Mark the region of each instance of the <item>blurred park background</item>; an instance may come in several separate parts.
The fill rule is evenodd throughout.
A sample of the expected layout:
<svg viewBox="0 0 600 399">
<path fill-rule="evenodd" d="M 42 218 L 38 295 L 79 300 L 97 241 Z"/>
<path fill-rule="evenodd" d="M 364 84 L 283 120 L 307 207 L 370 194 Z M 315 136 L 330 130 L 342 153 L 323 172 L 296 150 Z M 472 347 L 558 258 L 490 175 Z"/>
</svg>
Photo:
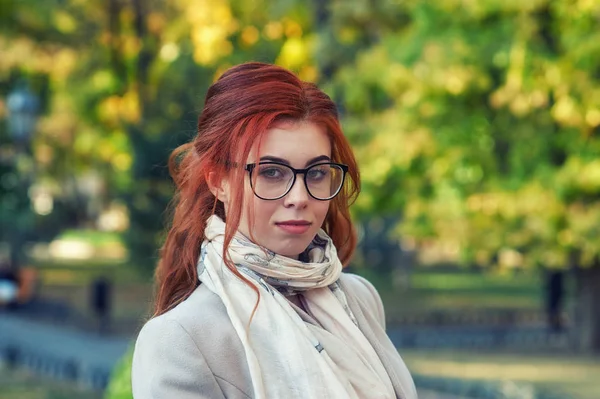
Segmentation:
<svg viewBox="0 0 600 399">
<path fill-rule="evenodd" d="M 165 211 L 173 190 L 165 165 L 171 151 L 194 136 L 196 120 L 207 88 L 227 67 L 250 60 L 276 63 L 296 71 L 302 79 L 317 82 L 338 104 L 344 129 L 354 148 L 361 168 L 363 190 L 353 210 L 361 241 L 350 270 L 368 277 L 379 288 L 387 310 L 388 331 L 409 365 L 424 398 L 600 399 L 600 1 L 594 0 L 89 0 L 0 0 L 0 398 L 130 398 L 128 366 L 130 346 L 151 308 L 153 272 L 166 221 Z"/>
</svg>

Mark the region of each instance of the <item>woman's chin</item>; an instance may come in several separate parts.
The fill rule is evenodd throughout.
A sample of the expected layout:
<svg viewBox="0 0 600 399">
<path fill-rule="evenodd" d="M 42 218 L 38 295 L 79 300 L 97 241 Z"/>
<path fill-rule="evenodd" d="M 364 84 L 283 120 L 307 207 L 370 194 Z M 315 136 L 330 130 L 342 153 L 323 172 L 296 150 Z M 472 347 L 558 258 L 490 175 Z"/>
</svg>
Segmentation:
<svg viewBox="0 0 600 399">
<path fill-rule="evenodd" d="M 297 260 L 299 258 L 299 254 L 303 251 L 274 251 L 277 255 L 288 258 Z"/>
<path fill-rule="evenodd" d="M 274 252 L 278 255 L 281 256 L 296 260 L 298 259 L 300 254 L 305 250 L 308 245 L 308 244 L 304 246 L 296 246 L 298 245 L 287 247 L 280 247 L 275 250 L 271 249 Z"/>
</svg>

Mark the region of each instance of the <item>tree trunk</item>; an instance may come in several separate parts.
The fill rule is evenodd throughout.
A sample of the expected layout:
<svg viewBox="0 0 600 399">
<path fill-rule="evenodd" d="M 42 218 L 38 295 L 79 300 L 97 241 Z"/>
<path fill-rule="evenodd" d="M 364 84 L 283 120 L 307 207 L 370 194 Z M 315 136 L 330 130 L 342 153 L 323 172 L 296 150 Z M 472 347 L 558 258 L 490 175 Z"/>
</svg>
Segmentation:
<svg viewBox="0 0 600 399">
<path fill-rule="evenodd" d="M 112 68 L 116 75 L 119 79 L 119 83 L 122 85 L 127 81 L 127 72 L 125 64 L 121 55 L 122 48 L 121 33 L 122 28 L 121 25 L 121 11 L 123 6 L 119 0 L 109 0 L 108 7 L 108 23 L 110 35 L 110 41 L 109 46 Z"/>
<path fill-rule="evenodd" d="M 588 353 L 600 353 L 600 265 L 594 265 L 594 267 L 588 268 L 577 268 L 575 272 L 576 278 L 576 291 L 575 295 L 576 301 L 575 307 L 573 336 L 575 347 L 579 350 Z"/>
</svg>

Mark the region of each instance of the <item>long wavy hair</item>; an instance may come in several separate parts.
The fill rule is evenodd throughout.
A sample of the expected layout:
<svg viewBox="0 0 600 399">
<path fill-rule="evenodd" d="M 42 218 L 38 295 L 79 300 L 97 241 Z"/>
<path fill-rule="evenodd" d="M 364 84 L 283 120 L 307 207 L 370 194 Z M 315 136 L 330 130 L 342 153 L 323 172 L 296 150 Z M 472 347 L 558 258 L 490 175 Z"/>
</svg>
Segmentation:
<svg viewBox="0 0 600 399">
<path fill-rule="evenodd" d="M 274 65 L 252 62 L 230 68 L 208 89 L 202 113 L 199 118 L 197 135 L 192 141 L 176 149 L 169 158 L 169 170 L 177 188 L 171 205 L 172 219 L 156 271 L 157 293 L 154 306 L 154 316 L 163 314 L 185 300 L 199 284 L 196 267 L 205 233 L 207 220 L 213 213 L 225 220 L 224 204 L 216 198 L 209 188 L 209 178 L 219 181 L 227 175 L 231 188 L 231 197 L 226 222 L 224 259 L 228 258 L 225 253 L 239 225 L 243 207 L 230 204 L 241 204 L 244 197 L 244 180 L 247 174 L 243 168 L 232 167 L 232 157 L 243 162 L 247 159 L 254 143 L 259 142 L 262 136 L 269 128 L 282 121 L 309 122 L 324 127 L 331 141 L 333 161 L 349 165 L 348 176 L 341 192 L 332 200 L 322 227 L 332 239 L 342 263 L 348 265 L 356 246 L 356 235 L 350 218 L 349 207 L 360 191 L 359 173 L 352 150 L 341 129 L 335 103 L 312 83 L 302 81 L 290 71 Z M 225 265 L 241 279 L 249 283 L 229 261 Z"/>
</svg>

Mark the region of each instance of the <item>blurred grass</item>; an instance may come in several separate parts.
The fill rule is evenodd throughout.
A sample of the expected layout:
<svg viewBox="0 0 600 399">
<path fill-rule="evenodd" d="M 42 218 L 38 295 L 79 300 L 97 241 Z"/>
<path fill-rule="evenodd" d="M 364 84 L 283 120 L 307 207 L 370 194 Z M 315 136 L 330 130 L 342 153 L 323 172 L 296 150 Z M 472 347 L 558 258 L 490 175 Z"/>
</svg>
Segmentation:
<svg viewBox="0 0 600 399">
<path fill-rule="evenodd" d="M 90 229 L 65 229 L 56 239 L 83 241 L 96 246 L 115 243 L 124 244 L 124 241 L 121 233 L 102 231 Z"/>
<path fill-rule="evenodd" d="M 412 270 L 404 284 L 395 284 L 393 277 L 377 274 L 368 269 L 363 268 L 352 270 L 368 279 L 377 287 L 385 306 L 387 319 L 394 320 L 401 316 L 419 314 L 435 311 L 447 311 L 504 310 L 508 309 L 532 311 L 544 311 L 544 282 L 542 274 L 533 270 L 524 270 L 501 273 L 494 271 L 473 271 L 465 269 L 430 269 L 423 267 Z M 565 306 L 570 306 L 570 298 L 573 288 L 567 283 L 566 301 Z"/>
<path fill-rule="evenodd" d="M 411 372 L 427 376 L 453 378 L 468 380 L 491 380 L 498 381 L 509 380 L 515 382 L 531 383 L 537 388 L 556 393 L 560 392 L 578 399 L 598 399 L 600 395 L 600 358 L 589 355 L 538 353 L 514 353 L 483 351 L 429 350 L 399 349 Z"/>
<path fill-rule="evenodd" d="M 423 268 L 414 270 L 410 275 L 408 288 L 394 286 L 392 278 L 376 274 L 366 268 L 353 271 L 365 276 L 377 287 L 384 303 L 388 320 L 392 322 L 408 315 L 420 315 L 435 311 L 456 312 L 506 310 L 544 311 L 543 282 L 540 275 L 532 271 L 524 271 L 513 274 L 483 273 L 460 269 L 450 270 L 436 270 Z M 153 289 L 151 276 L 143 276 L 138 269 L 126 263 L 88 262 L 81 261 L 61 263 L 47 261 L 38 265 L 41 283 L 39 292 L 43 298 L 67 302 L 75 309 L 84 314 L 89 313 L 90 286 L 94 279 L 101 276 L 108 277 L 113 284 L 113 317 L 121 319 L 138 319 L 148 314 L 152 298 Z"/>
<path fill-rule="evenodd" d="M 0 366 L 0 398 L 5 399 L 99 399 L 103 397 L 100 393 L 78 388 L 75 384 L 71 383 L 53 381 L 33 375 L 23 370 L 8 370 L 7 368 Z"/>
<path fill-rule="evenodd" d="M 34 265 L 39 272 L 40 279 L 45 284 L 69 284 L 78 285 L 87 284 L 95 278 L 101 276 L 109 277 L 114 283 L 151 283 L 153 276 L 144 276 L 139 269 L 129 263 L 121 261 L 109 261 L 96 259 L 84 260 L 35 260 Z"/>
</svg>

